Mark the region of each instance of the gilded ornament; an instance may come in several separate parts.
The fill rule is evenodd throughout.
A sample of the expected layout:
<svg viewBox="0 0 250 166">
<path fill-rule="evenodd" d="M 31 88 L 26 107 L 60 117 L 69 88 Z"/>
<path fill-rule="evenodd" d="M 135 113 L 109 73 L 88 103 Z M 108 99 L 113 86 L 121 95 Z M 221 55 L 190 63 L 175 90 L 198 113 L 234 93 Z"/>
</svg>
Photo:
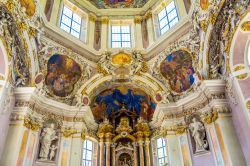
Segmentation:
<svg viewBox="0 0 250 166">
<path fill-rule="evenodd" d="M 18 29 L 22 32 L 26 30 L 27 30 L 27 25 L 23 22 L 19 22 L 18 25 Z"/>
<path fill-rule="evenodd" d="M 245 66 L 241 65 L 237 66 L 234 68 L 235 73 L 237 71 L 244 70 L 245 68 Z M 246 73 L 242 74 L 239 75 L 235 77 L 239 79 L 243 79 L 247 78 L 248 74 Z"/>
<path fill-rule="evenodd" d="M 132 61 L 132 59 L 130 55 L 123 53 L 119 53 L 115 55 L 112 57 L 112 63 L 115 65 L 129 65 Z"/>
<path fill-rule="evenodd" d="M 14 10 L 15 6 L 14 2 L 12 1 L 14 0 L 8 0 L 6 4 L 6 8 L 10 11 L 12 12 Z"/>
<path fill-rule="evenodd" d="M 77 133 L 77 130 L 74 128 L 70 128 L 72 127 L 68 128 L 63 128 L 62 127 L 61 132 L 65 138 L 68 138 L 72 136 L 72 135 Z"/>
<path fill-rule="evenodd" d="M 92 13 L 90 13 L 89 16 L 90 21 L 91 21 L 95 22 L 97 17 L 95 17 L 97 16 Z"/>
<path fill-rule="evenodd" d="M 35 29 L 31 27 L 30 26 L 28 33 L 29 37 L 35 37 L 37 34 L 36 29 Z"/>
<path fill-rule="evenodd" d="M 176 134 L 183 134 L 186 130 L 187 126 L 185 125 L 175 125 L 177 126 L 173 126 L 173 132 L 174 130 Z"/>
<path fill-rule="evenodd" d="M 207 31 L 208 25 L 206 21 L 204 20 L 200 22 L 202 30 L 205 32 Z"/>
<path fill-rule="evenodd" d="M 109 18 L 107 17 L 102 17 L 101 20 L 102 20 L 102 24 L 108 24 L 109 22 Z"/>
<path fill-rule="evenodd" d="M 246 103 L 247 110 L 248 109 L 250 109 L 250 101 L 249 99 Z"/>
<path fill-rule="evenodd" d="M 145 14 L 145 19 L 149 19 L 152 18 L 152 12 L 150 11 Z"/>
<path fill-rule="evenodd" d="M 41 128 L 42 125 L 40 125 L 42 124 L 33 120 L 29 117 L 24 117 L 24 124 L 23 125 L 27 128 L 33 130 L 31 131 L 36 131 Z"/>
<path fill-rule="evenodd" d="M 5 79 L 4 76 L 0 75 L 0 80 L 4 80 Z"/>
<path fill-rule="evenodd" d="M 32 16 L 34 15 L 36 10 L 36 6 L 33 0 L 20 0 L 21 6 L 25 8 L 26 10 L 26 14 L 31 17 Z"/>
<path fill-rule="evenodd" d="M 135 16 L 134 21 L 135 24 L 140 24 L 142 21 L 142 17 L 140 16 Z"/>
<path fill-rule="evenodd" d="M 205 115 L 205 118 L 204 116 L 203 120 L 205 123 L 210 124 L 214 122 L 218 119 L 218 112 L 217 111 L 213 111 Z"/>
<path fill-rule="evenodd" d="M 84 140 L 85 140 L 86 134 L 85 136 L 85 132 L 84 129 L 81 133 L 81 139 Z"/>
<path fill-rule="evenodd" d="M 250 31 L 250 21 L 248 21 L 244 22 L 241 26 L 241 29 L 244 31 Z"/>
<path fill-rule="evenodd" d="M 200 0 L 200 6 L 202 10 L 208 10 L 209 4 L 209 0 Z"/>
</svg>

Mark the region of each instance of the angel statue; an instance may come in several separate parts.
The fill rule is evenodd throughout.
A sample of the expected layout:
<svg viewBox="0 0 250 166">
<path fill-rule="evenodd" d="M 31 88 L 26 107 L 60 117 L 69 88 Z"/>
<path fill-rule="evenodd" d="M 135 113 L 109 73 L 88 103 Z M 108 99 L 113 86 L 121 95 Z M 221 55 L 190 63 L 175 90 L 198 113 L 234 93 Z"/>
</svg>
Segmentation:
<svg viewBox="0 0 250 166">
<path fill-rule="evenodd" d="M 195 146 L 195 153 L 199 152 L 206 151 L 206 150 L 208 147 L 208 141 L 206 139 L 205 128 L 203 124 L 194 117 L 192 120 L 192 123 L 189 124 L 189 128 L 191 132 L 191 134 L 194 140 L 196 145 Z"/>
</svg>

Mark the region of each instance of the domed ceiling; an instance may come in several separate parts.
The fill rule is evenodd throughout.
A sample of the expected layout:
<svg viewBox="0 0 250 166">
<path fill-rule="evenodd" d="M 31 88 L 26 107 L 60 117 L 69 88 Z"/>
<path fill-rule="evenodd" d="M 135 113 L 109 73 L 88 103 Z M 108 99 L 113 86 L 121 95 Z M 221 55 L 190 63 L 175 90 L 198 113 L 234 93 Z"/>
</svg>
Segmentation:
<svg viewBox="0 0 250 166">
<path fill-rule="evenodd" d="M 89 0 L 89 2 L 90 2 L 99 9 L 103 9 L 116 8 L 140 8 L 144 6 L 147 2 L 149 0 Z"/>
</svg>

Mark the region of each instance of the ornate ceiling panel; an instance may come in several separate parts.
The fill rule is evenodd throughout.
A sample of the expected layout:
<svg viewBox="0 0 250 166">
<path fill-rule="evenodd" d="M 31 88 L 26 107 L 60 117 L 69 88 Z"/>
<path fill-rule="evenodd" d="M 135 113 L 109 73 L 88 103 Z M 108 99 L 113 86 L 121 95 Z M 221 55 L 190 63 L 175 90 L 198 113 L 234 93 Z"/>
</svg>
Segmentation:
<svg viewBox="0 0 250 166">
<path fill-rule="evenodd" d="M 89 0 L 91 3 L 99 9 L 103 9 L 116 8 L 140 8 L 144 6 L 147 2 L 149 0 Z"/>
</svg>

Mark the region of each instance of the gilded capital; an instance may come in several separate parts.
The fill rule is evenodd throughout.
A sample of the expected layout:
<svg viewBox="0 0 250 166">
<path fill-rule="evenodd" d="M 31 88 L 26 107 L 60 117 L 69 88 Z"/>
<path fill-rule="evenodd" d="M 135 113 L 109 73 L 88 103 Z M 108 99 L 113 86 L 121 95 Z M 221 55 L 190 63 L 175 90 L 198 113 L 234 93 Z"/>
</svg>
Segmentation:
<svg viewBox="0 0 250 166">
<path fill-rule="evenodd" d="M 89 20 L 95 22 L 97 18 L 95 14 L 91 13 L 89 13 Z"/>
<path fill-rule="evenodd" d="M 142 16 L 135 16 L 134 19 L 134 23 L 136 24 L 140 24 L 142 21 Z"/>
<path fill-rule="evenodd" d="M 63 128 L 62 127 L 61 132 L 65 138 L 71 137 L 72 135 L 77 133 L 77 130 L 74 128 L 70 128 L 72 127 L 68 128 Z"/>
<path fill-rule="evenodd" d="M 250 101 L 249 99 L 246 103 L 247 109 L 250 109 Z"/>
<path fill-rule="evenodd" d="M 214 122 L 218 119 L 218 112 L 214 110 L 214 111 L 208 113 L 204 116 L 203 120 L 206 124 L 210 124 Z"/>
<path fill-rule="evenodd" d="M 108 24 L 109 22 L 109 18 L 107 17 L 103 17 L 101 18 L 102 24 Z"/>
<path fill-rule="evenodd" d="M 152 12 L 150 11 L 145 14 L 145 19 L 153 18 L 152 17 Z"/>
</svg>

